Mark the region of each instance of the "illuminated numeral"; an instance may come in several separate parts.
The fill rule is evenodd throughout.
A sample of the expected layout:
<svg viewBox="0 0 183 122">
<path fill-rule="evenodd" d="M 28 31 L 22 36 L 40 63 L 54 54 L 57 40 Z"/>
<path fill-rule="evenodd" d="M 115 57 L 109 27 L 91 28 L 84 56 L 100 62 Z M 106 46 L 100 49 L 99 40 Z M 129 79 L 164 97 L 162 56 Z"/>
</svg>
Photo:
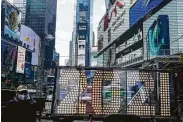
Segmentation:
<svg viewBox="0 0 183 122">
<path fill-rule="evenodd" d="M 118 76 L 116 72 L 110 71 L 97 71 L 97 72 L 94 77 L 93 81 L 93 85 L 92 100 L 92 106 L 94 110 L 95 114 L 108 114 L 112 113 L 117 112 L 117 111 L 120 107 L 120 90 L 119 88 L 115 89 L 113 88 L 115 85 L 120 83 L 119 77 Z M 104 99 L 102 96 L 103 94 L 102 88 L 103 86 L 103 82 L 105 82 L 106 81 L 111 81 L 111 86 L 113 86 L 111 91 L 111 95 L 108 96 L 111 96 L 109 104 L 104 105 Z M 101 99 L 103 98 L 103 100 Z"/>
</svg>

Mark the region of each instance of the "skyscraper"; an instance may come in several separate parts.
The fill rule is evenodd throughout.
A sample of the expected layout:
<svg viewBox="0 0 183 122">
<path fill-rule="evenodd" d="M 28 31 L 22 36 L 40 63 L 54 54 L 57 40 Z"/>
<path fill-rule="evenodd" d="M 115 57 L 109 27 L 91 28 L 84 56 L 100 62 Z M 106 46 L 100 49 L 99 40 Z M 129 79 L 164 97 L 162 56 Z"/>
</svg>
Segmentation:
<svg viewBox="0 0 183 122">
<path fill-rule="evenodd" d="M 77 61 L 77 65 L 81 65 L 80 64 L 87 66 L 90 66 L 91 60 L 90 51 L 91 53 L 91 48 L 93 37 L 93 27 L 92 23 L 93 19 L 93 0 L 77 0 L 76 7 L 76 41 L 74 42 L 75 44 L 75 58 Z"/>
<path fill-rule="evenodd" d="M 27 0 L 26 5 L 26 10 L 25 25 L 33 29 L 41 38 L 41 39 L 45 41 L 43 42 L 45 46 L 45 53 L 48 55 L 45 55 L 45 61 L 44 63 L 46 68 L 52 67 L 51 66 L 53 57 L 53 53 L 55 49 L 55 39 L 56 21 L 56 16 L 57 4 L 57 0 Z"/>
</svg>

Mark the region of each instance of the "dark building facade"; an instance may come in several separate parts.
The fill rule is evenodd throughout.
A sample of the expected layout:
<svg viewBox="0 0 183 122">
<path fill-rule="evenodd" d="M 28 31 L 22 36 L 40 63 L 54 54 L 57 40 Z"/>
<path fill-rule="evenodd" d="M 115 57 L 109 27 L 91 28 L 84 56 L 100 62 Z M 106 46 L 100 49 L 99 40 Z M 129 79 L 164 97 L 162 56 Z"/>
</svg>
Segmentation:
<svg viewBox="0 0 183 122">
<path fill-rule="evenodd" d="M 52 61 L 53 57 L 53 54 L 55 50 L 55 40 L 56 22 L 56 18 L 57 4 L 57 0 L 27 0 L 26 5 L 26 10 L 25 25 L 33 29 L 41 38 L 42 39 L 45 46 L 44 47 L 44 53 L 49 55 L 45 55 L 44 67 L 47 69 L 47 68 L 51 68 L 53 63 Z"/>
</svg>

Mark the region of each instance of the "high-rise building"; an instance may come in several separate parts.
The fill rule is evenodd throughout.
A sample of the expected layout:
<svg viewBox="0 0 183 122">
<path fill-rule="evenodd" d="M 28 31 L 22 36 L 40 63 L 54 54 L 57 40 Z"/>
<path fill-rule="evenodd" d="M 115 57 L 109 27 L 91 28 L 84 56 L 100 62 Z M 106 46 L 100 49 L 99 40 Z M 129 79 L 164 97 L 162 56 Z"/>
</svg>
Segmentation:
<svg viewBox="0 0 183 122">
<path fill-rule="evenodd" d="M 26 0 L 13 0 L 13 4 L 18 8 L 21 10 L 21 23 L 24 24 L 25 22 L 26 8 Z"/>
<path fill-rule="evenodd" d="M 26 5 L 26 12 L 25 21 L 25 25 L 33 29 L 41 38 L 41 39 L 45 41 L 43 42 L 45 46 L 45 53 L 48 55 L 45 55 L 45 59 L 44 63 L 46 69 L 47 68 L 51 67 L 53 57 L 53 53 L 55 49 L 55 39 L 56 21 L 56 16 L 57 4 L 57 0 L 27 0 Z"/>
<path fill-rule="evenodd" d="M 93 19 L 93 0 L 77 0 L 76 7 L 76 19 L 74 24 L 74 28 L 75 27 L 73 31 L 75 36 L 73 36 L 74 39 L 73 44 L 76 46 L 73 46 L 75 51 L 74 56 L 75 54 L 75 61 L 77 64 L 78 65 L 90 66 L 91 64 L 91 58 L 90 54 L 92 45 L 93 35 L 93 27 L 92 23 Z"/>
</svg>

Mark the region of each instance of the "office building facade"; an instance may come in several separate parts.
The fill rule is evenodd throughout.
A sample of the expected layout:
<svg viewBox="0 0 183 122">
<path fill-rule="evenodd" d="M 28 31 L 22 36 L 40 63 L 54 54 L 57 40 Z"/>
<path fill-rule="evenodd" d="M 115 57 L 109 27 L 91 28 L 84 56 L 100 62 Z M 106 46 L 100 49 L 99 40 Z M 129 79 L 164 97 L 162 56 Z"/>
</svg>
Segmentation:
<svg viewBox="0 0 183 122">
<path fill-rule="evenodd" d="M 98 45 L 99 51 L 97 55 L 98 59 L 98 65 L 103 66 L 133 67 L 152 67 L 161 68 L 167 66 L 165 65 L 168 61 L 171 65 L 175 65 L 179 64 L 181 59 L 178 55 L 182 53 L 183 44 L 181 30 L 182 32 L 182 22 L 180 16 L 182 13 L 183 9 L 181 0 L 174 1 L 172 0 L 165 1 L 161 0 L 155 0 L 152 2 L 147 2 L 144 6 L 143 0 L 137 0 L 134 4 L 134 1 L 123 0 L 118 0 L 105 15 L 101 21 L 98 27 Z M 125 3 L 122 8 L 116 7 L 117 2 Z M 155 29 L 159 25 L 161 33 Z M 111 20 L 108 23 L 108 18 Z M 153 32 L 158 32 L 157 35 Z M 171 8 L 171 12 L 169 11 Z"/>
<path fill-rule="evenodd" d="M 45 55 L 45 59 L 44 64 L 45 68 L 50 68 L 52 64 L 53 55 L 55 50 L 55 39 L 56 21 L 56 16 L 57 4 L 57 0 L 27 0 L 26 5 L 26 12 L 25 21 L 25 25 L 33 29 L 41 38 L 45 46 L 44 47 L 44 53 L 48 55 Z"/>
</svg>

